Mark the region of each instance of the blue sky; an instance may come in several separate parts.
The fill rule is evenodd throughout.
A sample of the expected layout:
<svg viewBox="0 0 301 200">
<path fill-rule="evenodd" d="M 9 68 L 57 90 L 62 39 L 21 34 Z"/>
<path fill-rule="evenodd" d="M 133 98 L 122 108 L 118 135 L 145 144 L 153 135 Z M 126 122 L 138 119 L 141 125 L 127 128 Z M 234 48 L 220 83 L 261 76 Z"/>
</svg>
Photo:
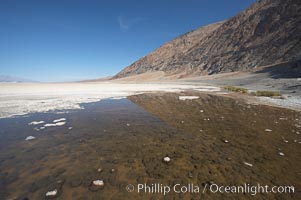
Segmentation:
<svg viewBox="0 0 301 200">
<path fill-rule="evenodd" d="M 0 0 L 0 75 L 10 75 L 40 81 L 68 81 L 101 77 L 115 74 L 141 57 L 179 35 L 205 25 L 229 18 L 248 7 L 255 0 L 143 0 L 35 0 Z"/>
</svg>

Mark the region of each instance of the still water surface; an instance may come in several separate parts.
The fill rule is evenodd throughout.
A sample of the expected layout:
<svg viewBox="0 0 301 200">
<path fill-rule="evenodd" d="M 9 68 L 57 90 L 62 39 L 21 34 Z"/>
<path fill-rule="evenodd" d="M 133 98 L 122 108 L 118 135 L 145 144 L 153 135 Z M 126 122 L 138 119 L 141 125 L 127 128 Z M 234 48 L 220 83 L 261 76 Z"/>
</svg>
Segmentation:
<svg viewBox="0 0 301 200">
<path fill-rule="evenodd" d="M 258 105 L 251 105 L 229 98 L 197 93 L 179 94 L 171 93 L 134 95 L 128 99 L 114 100 L 105 100 L 95 103 L 84 104 L 85 109 L 58 114 L 54 113 L 39 113 L 21 117 L 0 120 L 0 187 L 1 199 L 45 199 L 46 192 L 57 189 L 58 193 L 56 200 L 80 199 L 84 200 L 95 199 L 213 199 L 250 199 L 255 198 L 248 194 L 213 194 L 208 192 L 204 194 L 197 194 L 189 193 L 181 194 L 171 193 L 167 195 L 131 192 L 127 192 L 125 188 L 129 184 L 145 183 L 150 185 L 156 183 L 173 186 L 178 183 L 184 185 L 192 183 L 202 188 L 206 184 L 216 183 L 222 185 L 238 185 L 246 183 L 268 185 L 295 185 L 295 194 L 258 194 L 255 199 L 300 199 L 301 177 L 301 151 L 300 147 L 301 117 L 300 113 L 290 110 Z M 48 127 L 38 130 L 44 124 L 34 125 L 27 125 L 33 121 L 44 121 L 51 124 L 53 120 L 66 117 L 66 124 L 62 126 Z M 104 180 L 105 185 L 103 189 L 98 189 L 91 186 L 91 182 L 98 179 Z M 199 99 L 180 101 L 178 95 L 198 95 Z M 171 162 L 165 163 L 161 160 L 166 156 L 171 157 Z M 25 141 L 26 136 L 35 136 L 35 140 Z M 244 164 L 246 162 L 252 164 L 252 167 Z M 285 156 L 278 155 L 281 151 Z"/>
</svg>

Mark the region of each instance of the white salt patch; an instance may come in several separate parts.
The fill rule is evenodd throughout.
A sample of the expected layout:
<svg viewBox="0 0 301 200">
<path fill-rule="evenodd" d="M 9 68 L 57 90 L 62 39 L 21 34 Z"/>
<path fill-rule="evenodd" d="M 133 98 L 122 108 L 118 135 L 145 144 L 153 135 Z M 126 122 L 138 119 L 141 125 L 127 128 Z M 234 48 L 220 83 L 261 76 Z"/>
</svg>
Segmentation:
<svg viewBox="0 0 301 200">
<path fill-rule="evenodd" d="M 54 123 L 62 121 L 65 121 L 67 119 L 65 118 L 59 118 L 61 119 L 57 119 L 53 121 Z"/>
<path fill-rule="evenodd" d="M 202 86 L 202 88 L 198 88 L 193 90 L 204 92 L 219 92 L 222 90 L 218 87 L 210 86 Z"/>
<path fill-rule="evenodd" d="M 94 185 L 99 186 L 104 186 L 104 181 L 102 180 L 94 180 L 93 183 Z"/>
<path fill-rule="evenodd" d="M 266 104 L 266 103 L 270 104 L 271 103 L 277 105 L 281 107 L 292 108 L 300 110 L 301 108 L 301 98 L 297 96 L 292 96 L 288 98 L 284 95 L 282 96 L 286 97 L 282 99 L 278 99 L 269 97 L 256 97 L 259 101 Z"/>
<path fill-rule="evenodd" d="M 246 165 L 252 167 L 253 165 L 253 164 L 246 162 L 243 163 Z"/>
<path fill-rule="evenodd" d="M 29 136 L 28 137 L 27 136 L 25 140 L 27 141 L 30 140 L 34 140 L 36 138 L 33 136 Z"/>
<path fill-rule="evenodd" d="M 46 197 L 51 197 L 56 196 L 58 192 L 57 191 L 56 189 L 52 191 L 48 191 L 46 194 Z"/>
<path fill-rule="evenodd" d="M 32 122 L 31 122 L 27 125 L 36 125 L 41 124 L 46 122 L 42 121 L 34 121 Z"/>
<path fill-rule="evenodd" d="M 62 126 L 66 124 L 66 122 L 58 122 L 54 124 L 45 124 L 44 127 L 49 127 L 58 126 Z"/>
<path fill-rule="evenodd" d="M 113 97 L 109 99 L 118 100 L 125 99 L 127 97 Z"/>
<path fill-rule="evenodd" d="M 199 96 L 179 96 L 179 100 L 188 100 L 199 99 Z"/>
<path fill-rule="evenodd" d="M 79 105 L 85 103 L 97 102 L 103 99 L 124 97 L 151 92 L 182 92 L 186 90 L 192 90 L 196 89 L 201 90 L 205 89 L 211 91 L 218 87 L 212 87 L 193 84 L 173 83 L 168 83 L 164 84 L 158 83 L 132 84 L 117 83 L 112 81 L 113 82 L 89 83 L 25 83 L 18 83 L 14 84 L 6 83 L 0 83 L 0 118 L 5 118 L 20 115 L 24 115 L 29 113 L 54 111 L 59 112 L 74 109 L 85 109 Z"/>
<path fill-rule="evenodd" d="M 58 126 L 62 126 L 66 124 L 66 122 L 57 122 L 56 125 Z"/>
<path fill-rule="evenodd" d="M 48 127 L 57 126 L 56 124 L 45 124 L 44 127 Z"/>
</svg>

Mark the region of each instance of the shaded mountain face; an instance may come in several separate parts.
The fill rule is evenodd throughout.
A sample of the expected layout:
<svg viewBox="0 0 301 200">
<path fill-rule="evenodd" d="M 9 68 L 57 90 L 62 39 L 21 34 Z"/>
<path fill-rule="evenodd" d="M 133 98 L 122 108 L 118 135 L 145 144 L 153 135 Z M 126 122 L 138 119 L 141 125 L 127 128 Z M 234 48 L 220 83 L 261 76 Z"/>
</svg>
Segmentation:
<svg viewBox="0 0 301 200">
<path fill-rule="evenodd" d="M 9 76 L 1 75 L 0 76 L 0 82 L 34 82 L 34 81 L 22 78 Z"/>
<path fill-rule="evenodd" d="M 229 20 L 205 26 L 183 35 L 165 44 L 121 71 L 113 78 L 119 78 L 154 71 L 163 71 L 169 74 L 173 74 L 182 73 L 186 75 L 192 75 L 213 74 L 223 72 L 241 71 L 260 66 L 286 61 L 293 60 L 301 57 L 301 1 L 297 0 L 260 0 L 253 4 L 246 10 L 240 13 Z"/>
</svg>

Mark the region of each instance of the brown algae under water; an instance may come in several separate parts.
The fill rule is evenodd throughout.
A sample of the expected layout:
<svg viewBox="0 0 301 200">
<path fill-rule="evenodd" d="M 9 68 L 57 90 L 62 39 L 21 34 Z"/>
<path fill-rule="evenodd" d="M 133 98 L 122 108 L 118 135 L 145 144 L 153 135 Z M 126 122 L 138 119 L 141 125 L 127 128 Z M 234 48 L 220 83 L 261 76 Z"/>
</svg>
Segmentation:
<svg viewBox="0 0 301 200">
<path fill-rule="evenodd" d="M 162 193 L 130 192 L 126 190 L 127 185 L 148 184 L 146 185 L 159 184 L 172 186 L 178 184 L 185 186 L 191 183 L 202 188 L 207 184 L 229 185 L 256 184 L 275 186 L 294 186 L 296 192 L 288 194 L 257 194 L 255 199 L 301 199 L 301 160 L 300 137 L 301 113 L 291 110 L 261 105 L 252 105 L 230 98 L 193 92 L 183 93 L 158 93 L 137 95 L 119 100 L 104 100 L 95 103 L 83 104 L 85 110 L 76 110 L 66 113 L 38 113 L 25 116 L 0 120 L 0 199 L 47 199 L 45 195 L 48 191 L 58 191 L 54 198 L 63 200 L 115 199 L 254 199 L 251 194 L 201 193 L 179 193 L 171 192 L 164 196 Z M 59 118 L 66 118 L 66 125 L 41 128 L 45 124 L 27 125 L 33 121 L 43 121 L 48 124 Z M 104 180 L 104 188 L 92 187 L 93 180 Z M 198 99 L 179 100 L 180 95 L 196 95 Z M 169 163 L 163 161 L 164 156 L 171 158 Z M 24 140 L 29 136 L 34 136 L 34 140 Z"/>
</svg>

